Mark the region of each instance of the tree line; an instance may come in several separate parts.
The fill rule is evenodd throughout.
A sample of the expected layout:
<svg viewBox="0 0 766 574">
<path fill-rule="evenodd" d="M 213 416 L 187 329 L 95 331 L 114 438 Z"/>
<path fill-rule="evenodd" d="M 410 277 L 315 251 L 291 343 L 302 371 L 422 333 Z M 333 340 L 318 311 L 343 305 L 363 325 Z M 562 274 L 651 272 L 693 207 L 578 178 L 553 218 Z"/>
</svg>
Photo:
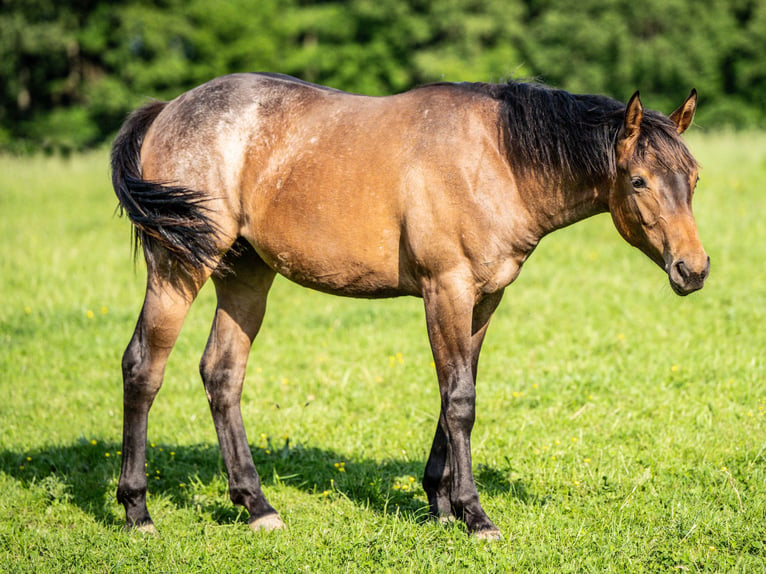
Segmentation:
<svg viewBox="0 0 766 574">
<path fill-rule="evenodd" d="M 372 95 L 396 93 L 430 81 L 504 81 L 508 79 L 533 79 L 576 92 L 601 93 L 625 100 L 638 88 L 649 106 L 669 113 L 695 86 L 701 95 L 697 124 L 705 128 L 733 127 L 737 128 L 766 127 L 766 0 L 437 0 L 121 0 L 0 0 L 0 149 L 16 151 L 46 149 L 76 150 L 98 145 L 111 138 L 128 112 L 148 98 L 168 99 L 217 75 L 243 71 L 277 71 L 341 89 Z"/>
</svg>

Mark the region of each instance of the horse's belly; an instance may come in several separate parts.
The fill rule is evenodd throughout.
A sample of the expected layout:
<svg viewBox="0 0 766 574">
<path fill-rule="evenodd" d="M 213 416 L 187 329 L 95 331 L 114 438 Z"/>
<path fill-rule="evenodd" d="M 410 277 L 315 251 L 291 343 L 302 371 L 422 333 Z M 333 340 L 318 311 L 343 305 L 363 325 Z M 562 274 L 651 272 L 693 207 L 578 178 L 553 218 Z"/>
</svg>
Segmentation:
<svg viewBox="0 0 766 574">
<path fill-rule="evenodd" d="M 301 285 L 325 292 L 344 296 L 370 298 L 390 297 L 412 293 L 414 291 L 405 284 L 400 283 L 399 275 L 395 265 L 386 264 L 372 265 L 370 261 L 307 256 L 303 251 L 285 250 L 271 255 L 260 254 L 272 268 L 285 277 Z"/>
<path fill-rule="evenodd" d="M 309 262 L 292 260 L 290 253 L 278 253 L 277 262 L 271 266 L 282 275 L 295 282 L 304 286 L 328 293 L 352 297 L 371 298 L 393 297 L 409 293 L 399 282 L 395 274 L 383 272 L 379 269 L 372 269 L 363 263 L 355 262 L 342 262 L 339 266 L 329 265 L 313 265 Z"/>
<path fill-rule="evenodd" d="M 270 231 L 263 229 L 253 234 L 251 241 L 262 259 L 275 271 L 298 284 L 325 292 L 345 296 L 370 298 L 389 297 L 417 293 L 416 286 L 400 260 L 398 238 L 382 230 L 375 238 L 368 233 L 344 233 L 342 228 L 329 232 L 317 233 L 308 226 L 304 228 L 298 222 L 290 229 L 269 226 Z"/>
</svg>

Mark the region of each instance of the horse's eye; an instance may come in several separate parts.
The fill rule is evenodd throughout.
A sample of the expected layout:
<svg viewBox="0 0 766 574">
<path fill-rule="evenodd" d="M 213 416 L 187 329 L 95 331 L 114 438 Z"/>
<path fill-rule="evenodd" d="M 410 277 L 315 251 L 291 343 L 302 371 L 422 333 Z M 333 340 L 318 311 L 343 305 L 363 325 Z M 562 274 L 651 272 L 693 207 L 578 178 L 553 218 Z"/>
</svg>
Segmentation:
<svg viewBox="0 0 766 574">
<path fill-rule="evenodd" d="M 636 176 L 632 178 L 631 182 L 633 186 L 633 188 L 637 190 L 641 189 L 645 189 L 647 186 L 645 181 L 642 177 L 638 176 Z"/>
</svg>

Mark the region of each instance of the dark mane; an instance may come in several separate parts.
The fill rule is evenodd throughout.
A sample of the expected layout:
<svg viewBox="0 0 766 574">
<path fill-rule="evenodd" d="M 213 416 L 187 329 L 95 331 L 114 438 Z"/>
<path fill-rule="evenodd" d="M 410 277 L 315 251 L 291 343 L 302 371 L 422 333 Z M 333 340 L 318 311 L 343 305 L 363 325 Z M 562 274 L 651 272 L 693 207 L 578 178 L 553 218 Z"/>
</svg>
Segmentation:
<svg viewBox="0 0 766 574">
<path fill-rule="evenodd" d="M 615 142 L 623 120 L 626 105 L 612 98 L 595 95 L 579 95 L 533 83 L 511 82 L 504 84 L 474 84 L 470 86 L 489 94 L 502 102 L 500 122 L 507 143 L 509 160 L 516 170 L 533 170 L 546 178 L 595 181 L 616 176 Z M 668 117 L 646 109 L 642 121 L 642 131 L 636 151 L 640 159 L 654 162 L 661 167 L 673 171 L 689 171 L 698 165 L 676 132 L 676 126 Z"/>
</svg>

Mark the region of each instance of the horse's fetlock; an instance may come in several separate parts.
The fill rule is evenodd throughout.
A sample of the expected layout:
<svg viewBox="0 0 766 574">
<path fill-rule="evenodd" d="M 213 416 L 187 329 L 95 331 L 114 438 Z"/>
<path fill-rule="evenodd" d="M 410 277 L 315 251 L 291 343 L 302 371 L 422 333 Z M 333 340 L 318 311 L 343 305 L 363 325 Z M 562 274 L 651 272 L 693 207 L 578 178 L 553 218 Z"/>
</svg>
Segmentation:
<svg viewBox="0 0 766 574">
<path fill-rule="evenodd" d="M 229 493 L 231 501 L 236 505 L 244 506 L 248 510 L 251 516 L 265 514 L 269 512 L 274 512 L 272 507 L 266 503 L 259 485 L 252 484 L 248 486 L 244 485 L 230 488 Z"/>
<path fill-rule="evenodd" d="M 235 489 L 230 489 L 229 493 L 232 503 L 236 505 L 244 506 L 247 498 L 248 493 L 242 489 L 237 488 Z"/>
<path fill-rule="evenodd" d="M 146 486 L 135 488 L 124 486 L 119 486 L 116 495 L 117 500 L 120 504 L 134 506 L 138 502 L 145 500 L 147 490 Z"/>
</svg>

